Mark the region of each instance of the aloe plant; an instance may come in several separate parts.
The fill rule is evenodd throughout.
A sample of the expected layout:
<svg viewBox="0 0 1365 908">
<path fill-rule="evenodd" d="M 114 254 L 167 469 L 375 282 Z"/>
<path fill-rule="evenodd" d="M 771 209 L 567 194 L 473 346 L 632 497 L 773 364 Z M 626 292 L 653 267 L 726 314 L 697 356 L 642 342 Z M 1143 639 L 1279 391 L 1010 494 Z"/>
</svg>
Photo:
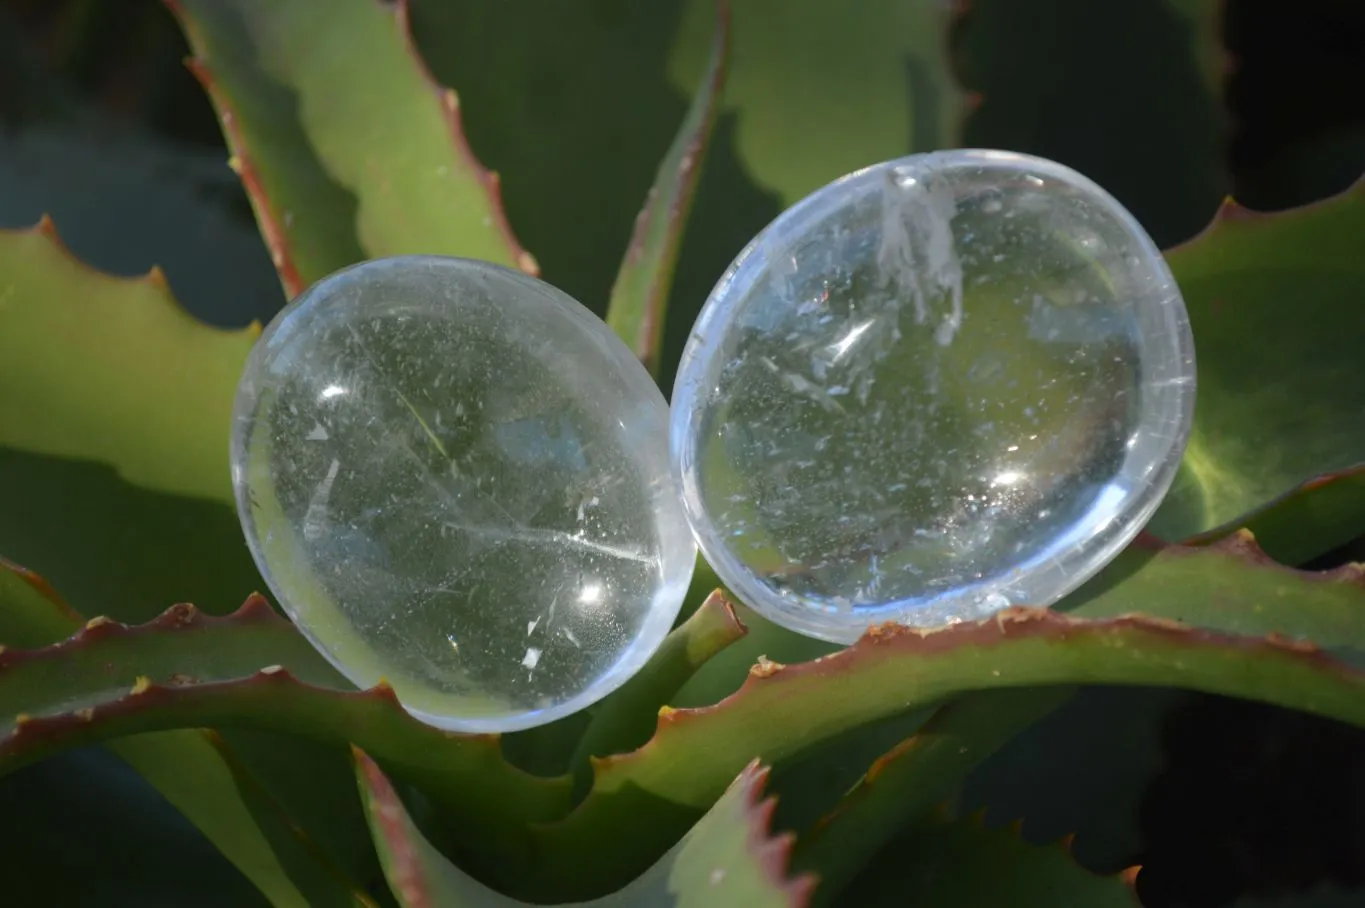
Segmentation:
<svg viewBox="0 0 1365 908">
<path fill-rule="evenodd" d="M 616 693 L 575 717 L 505 737 L 446 734 L 411 719 L 387 687 L 353 690 L 264 599 L 234 518 L 226 460 L 231 396 L 259 326 L 214 328 L 180 307 L 163 272 L 120 278 L 84 265 L 65 246 L 52 219 L 0 233 L 0 552 L 0 567 L 0 797 L 18 805 L 25 780 L 104 779 L 129 768 L 145 782 L 118 816 L 161 827 L 189 861 L 185 821 L 224 859 L 195 857 L 217 873 L 163 885 L 170 859 L 129 868 L 105 861 L 74 889 L 83 904 L 147 904 L 173 890 L 175 904 L 503 906 L 531 903 L 620 905 L 1136 905 L 1145 888 L 1131 852 L 1077 862 L 1084 841 L 1033 842 L 988 802 L 1011 783 L 1010 750 L 1096 689 L 1185 690 L 1255 701 L 1365 727 L 1365 569 L 1349 563 L 1316 572 L 1304 566 L 1365 534 L 1365 386 L 1360 369 L 1365 183 L 1293 210 L 1257 214 L 1226 197 L 1224 52 L 1216 0 L 1162 0 L 1162 14 L 1186 78 L 1177 108 L 1187 141 L 1163 150 L 1166 209 L 1147 215 L 1154 233 L 1175 236 L 1166 254 L 1190 309 L 1201 369 L 1196 421 L 1178 480 L 1145 533 L 1094 579 L 1051 609 L 1022 608 L 934 632 L 882 629 L 843 649 L 768 624 L 727 594 L 702 563 L 680 621 L 650 664 Z M 676 30 L 657 14 L 600 3 L 540 9 L 552 26 L 520 38 L 503 4 L 300 0 L 165 0 L 193 52 L 187 64 L 208 97 L 280 283 L 276 308 L 316 279 L 365 257 L 437 252 L 503 263 L 564 284 L 602 315 L 665 382 L 709 281 L 766 215 L 846 171 L 900 154 L 1011 134 L 1025 151 L 1053 112 L 1017 113 L 988 60 L 1009 55 L 1012 7 L 881 0 L 847 8 L 810 1 L 679 4 Z M 567 183 L 546 162 L 529 81 L 562 79 L 568 93 L 543 134 L 564 142 L 554 161 L 635 153 L 620 180 L 652 181 L 624 250 L 594 229 L 595 197 L 607 212 L 627 190 L 590 179 Z M 647 57 L 670 79 L 672 136 L 631 136 L 652 110 L 615 109 L 616 145 L 573 146 L 574 118 L 600 123 L 603 101 L 578 90 L 636 92 L 630 73 Z M 509 213 L 498 177 L 471 151 L 466 118 L 507 158 Z M 12 867 L 5 886 L 32 895 L 50 891 L 45 870 Z M 742 169 L 750 196 L 715 189 Z M 1155 723 L 1133 711 L 1129 732 L 1150 739 Z M 605 255 L 620 264 L 609 282 L 593 271 Z M 1006 97 L 976 96 L 982 78 Z M 13 808 L 8 835 L 26 836 Z"/>
</svg>

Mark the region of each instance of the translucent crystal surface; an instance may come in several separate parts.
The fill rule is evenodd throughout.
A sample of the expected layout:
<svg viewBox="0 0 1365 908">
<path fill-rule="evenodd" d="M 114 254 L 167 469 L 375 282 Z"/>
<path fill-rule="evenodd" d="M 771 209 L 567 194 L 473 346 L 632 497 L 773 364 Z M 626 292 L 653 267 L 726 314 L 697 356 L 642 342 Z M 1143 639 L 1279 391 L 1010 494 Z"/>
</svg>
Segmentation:
<svg viewBox="0 0 1365 908">
<path fill-rule="evenodd" d="M 1090 180 L 1056 163 L 1001 151 L 955 151 L 906 158 L 865 169 L 823 188 L 784 213 L 751 243 L 718 283 L 695 326 L 674 388 L 671 445 L 689 516 L 707 560 L 746 603 L 782 624 L 820 638 L 850 642 L 872 623 L 932 625 L 986 615 L 1011 604 L 1048 605 L 1095 573 L 1138 532 L 1169 487 L 1187 439 L 1195 396 L 1193 347 L 1183 302 L 1158 250 L 1128 212 Z"/>
<path fill-rule="evenodd" d="M 304 633 L 346 676 L 362 687 L 387 678 L 408 710 L 432 724 L 463 731 L 508 730 L 539 724 L 584 707 L 624 682 L 651 655 L 676 618 L 697 554 L 669 471 L 666 401 L 642 366 L 600 320 L 562 292 L 528 276 L 483 263 L 434 257 L 404 257 L 367 262 L 324 279 L 279 313 L 255 346 L 241 380 L 234 418 L 232 473 L 246 538 L 271 590 Z"/>
</svg>

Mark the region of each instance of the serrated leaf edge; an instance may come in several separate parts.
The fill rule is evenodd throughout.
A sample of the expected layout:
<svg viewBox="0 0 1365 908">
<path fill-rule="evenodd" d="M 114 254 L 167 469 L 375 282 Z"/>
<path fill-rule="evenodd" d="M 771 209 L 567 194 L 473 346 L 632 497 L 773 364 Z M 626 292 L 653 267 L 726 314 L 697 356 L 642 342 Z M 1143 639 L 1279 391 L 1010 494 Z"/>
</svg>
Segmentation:
<svg viewBox="0 0 1365 908">
<path fill-rule="evenodd" d="M 716 18 L 708 70 L 673 142 L 661 162 L 645 202 L 636 218 L 625 256 L 610 292 L 606 319 L 617 331 L 621 330 L 618 305 L 625 297 L 632 269 L 640 265 L 645 256 L 656 219 L 662 217 L 669 226 L 656 269 L 647 281 L 642 316 L 633 337 L 622 337 L 650 373 L 656 377 L 660 366 L 658 344 L 661 338 L 666 306 L 685 227 L 720 106 L 728 68 L 731 17 L 729 0 L 715 0 Z M 669 184 L 670 168 L 677 190 L 668 201 L 668 210 L 662 214 L 657 211 L 660 187 Z M 697 120 L 694 129 L 688 131 L 694 116 Z"/>
<path fill-rule="evenodd" d="M 218 732 L 211 729 L 200 729 L 200 733 L 219 754 L 228 770 L 238 785 L 249 789 L 265 808 L 271 811 L 309 856 L 313 858 L 326 874 L 346 888 L 351 896 L 361 908 L 379 908 L 378 904 L 327 855 L 323 849 L 299 826 L 282 806 L 253 776 Z"/>
<path fill-rule="evenodd" d="M 1307 582 L 1348 584 L 1365 590 L 1365 564 L 1349 562 L 1327 570 L 1315 571 L 1302 570 L 1276 560 L 1262 548 L 1251 530 L 1243 527 L 1216 537 L 1201 535 L 1197 541 L 1180 544 L 1168 544 L 1147 533 L 1140 534 L 1132 545 L 1168 556 L 1186 557 L 1209 552 L 1223 553 L 1255 566 L 1283 572 Z"/>
<path fill-rule="evenodd" d="M 436 80 L 416 44 L 411 27 L 409 0 L 397 0 L 392 6 L 404 45 L 431 91 L 436 95 L 449 129 L 451 139 L 456 151 L 483 187 L 488 199 L 491 216 L 520 269 L 528 274 L 538 277 L 541 273 L 537 261 L 519 242 L 513 232 L 502 200 L 500 175 L 482 164 L 473 151 L 463 127 L 458 95 L 454 89 L 443 85 Z"/>
<path fill-rule="evenodd" d="M 125 285 L 145 285 L 153 290 L 176 316 L 191 322 L 207 331 L 225 335 L 235 335 L 244 333 L 253 338 L 259 336 L 263 326 L 255 319 L 244 328 L 226 328 L 204 323 L 176 298 L 161 267 L 154 264 L 142 275 L 122 275 L 103 270 L 84 260 L 72 250 L 61 236 L 52 217 L 44 212 L 35 224 L 25 227 L 0 227 L 0 237 L 25 238 L 40 237 L 46 240 L 70 263 L 86 275 Z M 15 566 L 18 571 L 28 572 L 24 569 Z"/>
<path fill-rule="evenodd" d="M 1169 261 L 1172 256 L 1178 257 L 1200 244 L 1231 229 L 1241 227 L 1264 226 L 1274 222 L 1306 215 L 1347 200 L 1365 196 L 1365 173 L 1351 184 L 1339 192 L 1303 205 L 1276 211 L 1263 211 L 1250 208 L 1237 201 L 1232 194 L 1226 195 L 1208 224 L 1198 233 L 1181 243 L 1171 246 L 1162 252 Z"/>
<path fill-rule="evenodd" d="M 58 747 L 73 745 L 67 737 L 82 738 L 91 727 L 113 718 L 155 711 L 157 707 L 178 706 L 186 709 L 201 701 L 211 703 L 224 692 L 265 687 L 278 691 L 288 689 L 307 697 L 354 702 L 377 702 L 433 741 L 454 741 L 486 751 L 504 764 L 509 773 L 529 786 L 567 787 L 568 777 L 544 777 L 531 774 L 503 761 L 499 736 L 445 731 L 421 722 L 405 710 L 392 687 L 385 680 L 366 690 L 342 690 L 303 682 L 282 665 L 269 665 L 241 678 L 200 682 L 188 675 L 176 674 L 163 684 L 142 676 L 121 696 L 78 710 L 39 716 L 20 713 L 9 733 L 0 736 L 0 759 L 7 772 L 23 764 L 23 753 L 47 740 L 55 740 Z M 72 636 L 48 646 L 32 649 L 6 648 L 0 651 L 0 672 L 24 663 L 62 658 L 70 650 L 92 645 L 107 639 L 230 625 L 264 625 L 293 629 L 293 625 L 274 611 L 262 595 L 254 593 L 234 613 L 218 616 L 208 614 L 187 603 L 176 604 L 145 624 L 129 625 L 101 616 L 86 621 Z M 180 722 L 150 723 L 136 731 L 150 731 L 184 727 Z M 383 742 L 368 747 L 383 758 Z M 274 728 L 268 721 L 246 723 L 255 727 Z M 289 732 L 297 730 L 282 726 L 274 730 Z"/>
<path fill-rule="evenodd" d="M 931 655 L 966 647 L 999 645 L 1014 639 L 1083 635 L 1093 636 L 1134 632 L 1162 639 L 1236 649 L 1275 653 L 1313 663 L 1315 668 L 1349 677 L 1352 681 L 1365 681 L 1365 673 L 1342 663 L 1310 641 L 1273 634 L 1262 636 L 1237 635 L 1182 624 L 1173 620 L 1138 614 L 1102 619 L 1074 618 L 1053 610 L 1015 606 L 977 622 L 965 622 L 941 628 L 926 629 L 887 624 L 871 627 L 860 639 L 847 648 L 807 662 L 785 666 L 772 663 L 750 673 L 738 690 L 714 705 L 661 711 L 654 736 L 637 750 L 604 758 L 593 763 L 594 783 L 589 796 L 572 810 L 567 818 L 547 824 L 551 827 L 568 822 L 590 807 L 598 790 L 612 775 L 640 761 L 651 759 L 683 726 L 735 707 L 762 685 L 782 685 L 801 677 L 839 675 L 856 663 L 878 652 L 903 658 Z M 1360 570 L 1353 568 L 1335 575 L 1358 584 Z"/>
<path fill-rule="evenodd" d="M 819 878 L 814 873 L 802 873 L 794 877 L 789 876 L 791 864 L 791 852 L 796 838 L 794 832 L 772 833 L 772 818 L 777 802 L 776 796 L 763 797 L 771 769 L 754 758 L 731 783 L 726 792 L 738 790 L 743 798 L 744 813 L 748 827 L 746 839 L 748 849 L 773 886 L 784 893 L 793 908 L 801 908 L 811 903 Z"/>
<path fill-rule="evenodd" d="M 982 807 L 963 817 L 955 817 L 948 803 L 940 802 L 933 809 L 935 821 L 946 824 L 967 824 L 986 832 L 1005 831 L 1026 847 L 1045 850 L 1049 849 L 1061 852 L 1081 871 L 1099 879 L 1112 879 L 1124 885 L 1129 891 L 1135 905 L 1140 905 L 1136 888 L 1136 883 L 1142 869 L 1142 864 L 1134 864 L 1112 874 L 1096 873 L 1079 862 L 1074 851 L 1075 833 L 1067 833 L 1051 841 L 1037 843 L 1028 841 L 1023 834 L 1028 818 L 1019 817 L 998 826 L 992 826 L 987 822 L 988 808 Z"/>
</svg>

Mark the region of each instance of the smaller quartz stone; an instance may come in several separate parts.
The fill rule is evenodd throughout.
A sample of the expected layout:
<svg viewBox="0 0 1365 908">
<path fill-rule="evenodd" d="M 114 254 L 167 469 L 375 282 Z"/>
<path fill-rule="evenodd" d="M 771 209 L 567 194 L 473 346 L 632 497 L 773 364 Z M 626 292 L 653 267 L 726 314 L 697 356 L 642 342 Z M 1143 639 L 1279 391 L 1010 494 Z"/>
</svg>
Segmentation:
<svg viewBox="0 0 1365 908">
<path fill-rule="evenodd" d="M 1048 606 L 1097 572 L 1137 534 L 1170 487 L 1190 431 L 1195 391 L 1194 349 L 1183 300 L 1160 252 L 1128 211 L 1091 180 L 1057 163 L 1011 152 L 963 150 L 908 157 L 863 169 L 817 191 L 786 212 L 752 241 L 717 284 L 699 317 L 680 366 L 672 402 L 671 453 L 690 521 L 709 563 L 739 598 L 772 620 L 814 637 L 849 643 L 871 625 L 888 622 L 925 626 L 983 617 L 1013 604 Z"/>
<path fill-rule="evenodd" d="M 386 678 L 407 710 L 432 725 L 462 731 L 507 731 L 544 723 L 589 705 L 622 684 L 650 657 L 675 621 L 697 554 L 668 466 L 666 402 L 646 370 L 604 323 L 566 294 L 529 276 L 483 262 L 417 255 L 366 262 L 323 279 L 282 310 L 257 341 L 242 375 L 235 407 L 231 459 L 238 509 L 249 547 L 274 596 L 310 641 L 348 678 L 363 688 Z"/>
</svg>

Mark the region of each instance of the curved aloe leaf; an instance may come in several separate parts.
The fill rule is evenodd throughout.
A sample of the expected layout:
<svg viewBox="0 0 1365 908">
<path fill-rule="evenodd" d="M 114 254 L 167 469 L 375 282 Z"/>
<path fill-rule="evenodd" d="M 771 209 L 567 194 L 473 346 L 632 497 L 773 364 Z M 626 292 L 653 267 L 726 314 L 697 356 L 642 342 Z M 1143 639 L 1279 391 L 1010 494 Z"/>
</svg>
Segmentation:
<svg viewBox="0 0 1365 908">
<path fill-rule="evenodd" d="M 1178 477 L 1148 529 L 1170 541 L 1229 530 L 1317 477 L 1365 465 L 1365 422 L 1353 417 L 1365 409 L 1365 384 L 1359 381 L 1358 339 L 1362 325 L 1359 288 L 1365 273 L 1365 186 L 1364 179 L 1348 191 L 1318 203 L 1274 214 L 1256 214 L 1228 200 L 1202 235 L 1165 253 L 1186 300 L 1196 342 L 1199 372 L 1195 423 Z M 1365 528 L 1364 509 L 1354 514 L 1355 535 Z"/>
<path fill-rule="evenodd" d="M 1352 564 L 1321 572 L 1296 570 L 1277 563 L 1262 551 L 1251 533 L 1243 529 L 1207 546 L 1165 546 L 1143 535 L 1108 566 L 1054 608 L 1075 617 L 1102 618 L 1139 613 L 1221 632 L 1256 636 L 1274 635 L 1308 641 L 1350 659 L 1352 651 L 1365 654 L 1365 624 L 1359 619 L 1365 607 L 1365 566 Z"/>
<path fill-rule="evenodd" d="M 62 599 L 50 585 L 37 574 L 0 557 L 0 645 L 11 647 L 34 648 L 44 646 L 61 639 L 77 631 L 85 621 L 80 614 Z"/>
<path fill-rule="evenodd" d="M 591 784 L 591 761 L 595 758 L 631 750 L 645 743 L 654 731 L 657 714 L 701 665 L 745 634 L 746 629 L 736 616 L 733 605 L 717 589 L 686 622 L 672 632 L 640 671 L 599 705 L 579 742 L 572 762 L 575 772 L 575 795 L 582 795 Z"/>
<path fill-rule="evenodd" d="M 1310 561 L 1355 538 L 1362 530 L 1361 514 L 1365 514 L 1365 466 L 1343 472 L 1320 477 L 1303 484 L 1294 492 L 1252 516 L 1247 526 L 1267 553 L 1281 563 L 1296 565 Z M 1207 537 L 1216 537 L 1219 533 L 1211 532 Z"/>
<path fill-rule="evenodd" d="M 198 321 L 175 302 L 161 273 L 155 268 L 144 278 L 122 279 L 103 274 L 76 260 L 63 246 L 51 221 L 45 218 L 29 230 L 0 231 L 0 267 L 7 279 L 0 310 L 0 445 L 24 451 L 113 465 L 120 475 L 140 487 L 172 494 L 231 501 L 226 441 L 236 379 L 260 328 L 232 331 L 213 328 Z"/>
<path fill-rule="evenodd" d="M 1344 658 L 1357 662 L 1365 648 L 1365 630 L 1358 618 L 1365 606 L 1365 573 L 1352 565 L 1322 574 L 1296 572 L 1271 561 L 1244 530 L 1206 548 L 1160 546 L 1142 538 L 1098 576 L 1056 607 L 1078 617 L 1111 618 L 1138 610 L 1225 632 L 1261 636 L 1269 633 L 1314 640 Z M 894 787 L 896 796 L 871 802 L 864 808 L 874 815 L 842 826 L 840 835 L 803 838 L 797 850 L 797 865 L 819 867 L 823 879 L 846 879 L 866 862 L 872 849 L 887 841 L 905 820 L 919 815 L 933 802 L 947 797 L 970 771 L 1031 724 L 1070 698 L 1070 690 L 1025 689 L 974 693 L 959 698 L 944 708 L 899 749 L 898 757 L 883 775 L 883 788 Z"/>
<path fill-rule="evenodd" d="M 605 318 L 607 323 L 635 352 L 653 376 L 658 378 L 666 310 L 676 262 L 713 127 L 725 79 L 729 47 L 729 0 L 716 0 L 716 22 L 711 51 L 702 82 L 693 99 L 679 131 L 662 162 L 643 208 L 638 217 L 630 243 L 613 287 Z"/>
<path fill-rule="evenodd" d="M 786 868 L 791 836 L 772 837 L 769 831 L 772 801 L 759 801 L 767 771 L 754 762 L 749 764 L 678 844 L 643 875 L 612 895 L 579 904 L 585 908 L 632 908 L 636 906 L 684 906 L 741 905 L 762 908 L 807 905 L 815 880 L 810 876 L 789 877 Z M 495 892 L 468 876 L 433 847 L 410 820 L 396 791 L 375 762 L 357 748 L 355 755 L 360 792 L 392 891 L 403 908 L 513 908 L 527 904 Z"/>
<path fill-rule="evenodd" d="M 733 62 L 727 82 L 724 110 L 739 113 L 735 142 L 739 156 L 757 183 L 776 192 L 788 206 L 819 186 L 870 163 L 917 151 L 956 146 L 969 101 L 952 76 L 946 29 L 958 14 L 953 4 L 874 0 L 848 8 L 812 0 L 750 0 L 735 6 L 732 32 Z M 691 0 L 680 24 L 669 69 L 674 86 L 690 95 L 702 81 L 710 46 L 712 0 Z"/>
<path fill-rule="evenodd" d="M 588 842 L 609 839 L 618 843 L 614 873 L 630 873 L 658 854 L 717 793 L 735 768 L 755 754 L 768 761 L 785 760 L 804 748 L 880 718 L 964 692 L 1080 682 L 1172 686 L 1260 700 L 1351 722 L 1365 723 L 1365 677 L 1308 644 L 1277 636 L 1262 638 L 1229 635 L 1147 617 L 1083 620 L 1047 610 L 1013 609 L 988 620 L 926 633 L 903 628 L 872 632 L 845 651 L 799 666 L 760 665 L 737 693 L 716 706 L 663 713 L 655 737 L 638 751 L 599 762 L 592 792 L 566 819 L 538 830 L 548 876 L 590 892 L 611 887 L 617 877 L 582 851 Z M 1294 605 L 1304 609 L 1312 581 L 1300 581 L 1303 595 Z"/>
<path fill-rule="evenodd" d="M 0 266 L 7 278 L 0 307 L 0 492 L 10 504 L 0 516 L 0 551 L 41 571 L 79 604 L 88 600 L 124 620 L 144 620 L 164 603 L 193 597 L 210 610 L 235 607 L 261 580 L 243 546 L 231 501 L 226 438 L 236 380 L 259 329 L 220 330 L 199 322 L 177 304 L 157 270 L 137 279 L 116 278 L 83 265 L 63 246 L 50 220 L 44 219 L 31 230 L 0 230 Z"/>
<path fill-rule="evenodd" d="M 1071 696 L 1071 688 L 1000 690 L 967 696 L 942 708 L 916 732 L 874 762 L 860 781 L 813 829 L 799 838 L 793 854 L 793 866 L 816 871 L 821 880 L 816 899 L 825 903 L 842 891 L 875 856 L 910 821 L 923 816 L 932 807 L 950 796 L 956 782 L 1007 738 L 1023 730 Z"/>
<path fill-rule="evenodd" d="M 1139 869 L 1135 867 L 1115 876 L 1098 876 L 1078 865 L 1072 855 L 1069 838 L 1048 846 L 1030 845 L 1020 837 L 1018 828 L 987 829 L 981 816 L 951 821 L 941 812 L 907 828 L 843 894 L 848 903 L 861 906 L 906 905 L 905 892 L 914 892 L 914 904 L 926 908 L 956 908 L 971 905 L 989 905 L 1001 908 L 1031 908 L 1038 905 L 1081 906 L 1088 908 L 1138 908 L 1140 903 L 1133 888 Z"/>
<path fill-rule="evenodd" d="M 121 738 L 107 743 L 111 750 L 131 766 L 202 831 L 209 840 L 277 907 L 302 908 L 313 905 L 365 904 L 359 889 L 328 856 L 336 853 L 308 841 L 299 819 L 262 791 L 258 782 L 218 735 L 189 729 Z M 37 575 L 0 559 L 0 645 L 32 649 L 79 632 L 84 620 Z M 345 824 L 333 809 L 326 811 L 331 832 L 345 834 Z M 365 870 L 363 861 L 349 866 Z"/>
<path fill-rule="evenodd" d="M 187 605 L 174 606 L 152 622 L 134 627 L 96 618 L 70 638 L 43 649 L 0 651 L 0 738 L 0 768 L 7 771 L 59 749 L 106 738 L 166 728 L 240 726 L 282 731 L 327 742 L 352 742 L 377 755 L 395 774 L 420 785 L 433 800 L 453 808 L 484 811 L 496 818 L 478 835 L 491 840 L 529 821 L 549 819 L 565 812 L 568 780 L 539 779 L 517 771 L 502 760 L 496 736 L 467 736 L 444 732 L 412 719 L 386 685 L 365 692 L 341 689 L 343 683 L 291 624 L 274 613 L 262 598 L 254 596 L 229 617 L 209 617 Z"/>
<path fill-rule="evenodd" d="M 1058 611 L 1088 618 L 1112 617 L 1129 613 L 1141 613 L 1226 632 L 1255 635 L 1278 634 L 1310 640 L 1334 652 L 1357 650 L 1365 654 L 1365 625 L 1357 618 L 1365 606 L 1365 569 L 1350 564 L 1329 572 L 1303 572 L 1281 565 L 1263 552 L 1250 532 L 1243 530 L 1205 546 L 1165 546 L 1150 536 L 1141 536 L 1095 577 L 1053 607 Z M 702 667 L 684 687 L 675 702 L 692 708 L 716 703 L 739 687 L 751 666 L 762 657 L 785 663 L 803 662 L 838 651 L 838 646 L 809 639 L 772 623 L 739 605 L 735 607 L 749 634 Z M 1313 604 L 1296 607 L 1284 599 L 1302 595 Z"/>
<path fill-rule="evenodd" d="M 953 38 L 954 61 L 965 85 L 979 93 L 980 103 L 967 124 L 963 145 L 1034 153 L 1070 165 L 1099 183 L 1125 204 L 1161 246 L 1182 240 L 1201 229 L 1230 187 L 1226 150 L 1228 135 L 1221 74 L 1216 68 L 1223 49 L 1218 20 L 1224 0 L 1149 0 L 1139 3 L 1087 3 L 1076 0 L 1035 0 L 1026 6 L 1006 0 L 973 0 Z M 1078 110 L 1085 110 L 1086 130 L 1075 129 Z M 1130 36 L 1124 40 L 1096 38 L 1115 35 Z"/>
<path fill-rule="evenodd" d="M 5 904 L 122 908 L 126 906 L 194 906 L 198 908 L 271 908 L 271 903 L 254 884 L 132 769 L 101 747 L 64 754 L 29 769 L 0 785 L 0 811 L 11 825 L 0 860 L 0 874 L 5 875 Z M 307 905 L 302 896 L 296 896 L 293 905 Z"/>
<path fill-rule="evenodd" d="M 226 138 L 289 297 L 329 273 L 360 260 L 396 254 L 435 253 L 482 259 L 536 272 L 535 260 L 517 244 L 502 212 L 497 177 L 478 163 L 462 134 L 457 95 L 435 83 L 412 43 L 406 2 L 385 4 L 369 0 L 337 0 L 321 16 L 315 3 L 298 0 L 166 0 L 178 18 L 195 55 L 190 65 L 219 112 Z"/>
</svg>

